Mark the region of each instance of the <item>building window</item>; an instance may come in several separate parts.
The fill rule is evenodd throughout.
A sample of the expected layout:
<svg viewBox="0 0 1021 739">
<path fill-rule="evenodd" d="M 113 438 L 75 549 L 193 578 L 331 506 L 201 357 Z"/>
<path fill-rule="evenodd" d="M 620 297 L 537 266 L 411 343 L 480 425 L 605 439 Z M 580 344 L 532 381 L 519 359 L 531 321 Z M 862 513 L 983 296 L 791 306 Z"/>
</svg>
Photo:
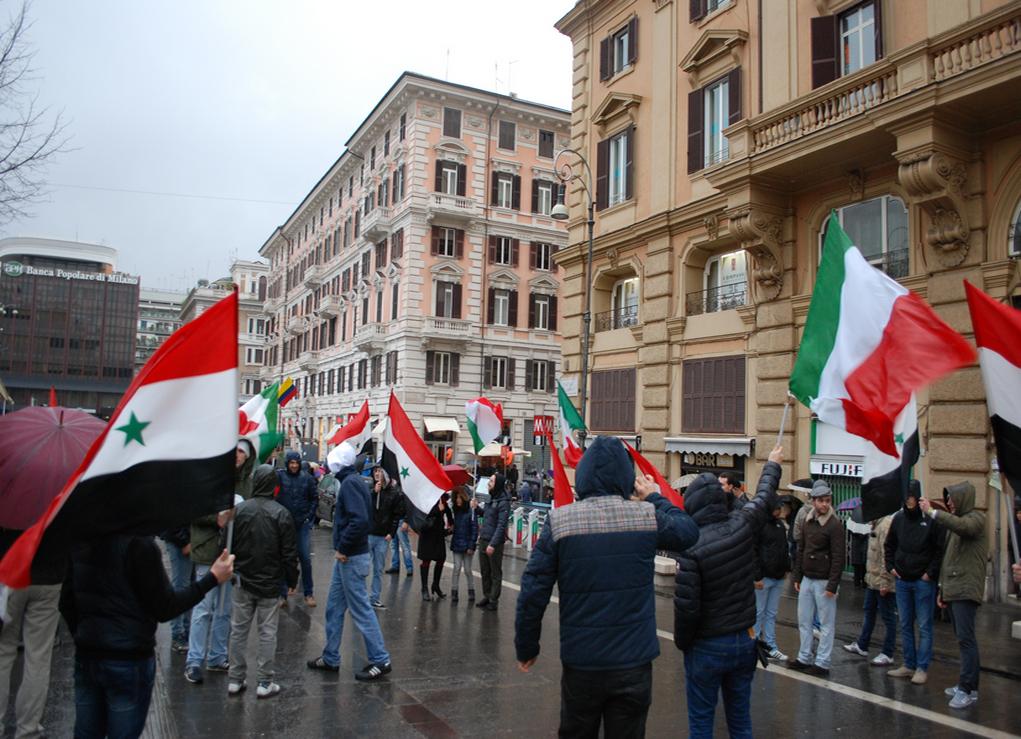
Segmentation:
<svg viewBox="0 0 1021 739">
<path fill-rule="evenodd" d="M 510 151 L 515 151 L 516 127 L 516 123 L 509 121 L 501 120 L 499 124 L 498 148 L 505 150 Z"/>
<path fill-rule="evenodd" d="M 404 141 L 406 137 L 406 121 L 407 117 L 406 113 L 402 113 L 399 120 L 399 140 Z"/>
<path fill-rule="evenodd" d="M 387 242 L 385 239 L 375 245 L 375 258 L 376 270 L 381 270 L 387 265 Z"/>
<path fill-rule="evenodd" d="M 384 319 L 383 314 L 383 292 L 382 287 L 376 291 L 376 322 L 382 323 Z"/>
<path fill-rule="evenodd" d="M 405 192 L 405 165 L 402 164 L 394 170 L 393 181 L 393 204 L 396 204 L 403 200 Z"/>
<path fill-rule="evenodd" d="M 248 318 L 248 333 L 261 336 L 266 334 L 265 327 L 266 323 L 265 319 Z M 167 328 L 163 328 L 164 332 L 166 332 Z"/>
<path fill-rule="evenodd" d="M 885 195 L 873 199 L 836 209 L 840 224 L 868 262 L 893 278 L 900 279 L 909 275 L 909 251 L 907 210 L 902 200 L 894 196 Z M 820 256 L 825 239 L 825 228 L 820 235 Z"/>
<path fill-rule="evenodd" d="M 543 271 L 553 271 L 556 267 L 552 256 L 554 250 L 553 245 L 547 243 L 537 242 L 532 242 L 530 256 L 530 268 Z"/>
<path fill-rule="evenodd" d="M 705 89 L 704 158 L 705 165 L 709 166 L 724 161 L 728 158 L 728 141 L 723 135 L 723 129 L 728 125 L 729 113 L 728 105 L 729 91 L 729 80 L 725 78 L 711 85 Z"/>
<path fill-rule="evenodd" d="M 369 324 L 369 298 L 367 294 L 362 298 L 362 305 L 361 309 L 362 315 L 362 326 Z"/>
<path fill-rule="evenodd" d="M 486 357 L 484 361 L 484 388 L 513 389 L 513 362 L 506 357 L 497 357 Z"/>
<path fill-rule="evenodd" d="M 371 270 L 371 262 L 372 254 L 370 250 L 366 250 L 361 257 L 361 273 L 363 277 L 367 279 Z"/>
<path fill-rule="evenodd" d="M 599 143 L 597 150 L 597 208 L 601 209 L 626 201 L 632 197 L 633 168 L 635 130 L 633 126 Z"/>
<path fill-rule="evenodd" d="M 867 2 L 840 15 L 840 41 L 842 74 L 847 75 L 876 62 L 877 57 L 876 50 L 876 23 L 874 2 Z"/>
<path fill-rule="evenodd" d="M 437 192 L 449 195 L 464 196 L 465 192 L 466 166 L 438 159 L 437 163 L 435 188 Z"/>
<path fill-rule="evenodd" d="M 727 6 L 731 4 L 731 0 L 692 0 L 690 11 L 690 20 L 693 22 L 699 20 L 707 15 Z"/>
<path fill-rule="evenodd" d="M 826 84 L 843 75 L 851 74 L 874 63 L 883 57 L 881 3 L 875 0 L 870 0 L 850 8 L 839 14 L 811 18 L 811 55 L 813 88 Z"/>
<path fill-rule="evenodd" d="M 518 263 L 519 249 L 519 240 L 510 237 L 500 236 L 491 236 L 489 248 L 489 260 L 491 264 L 496 264 L 516 267 Z"/>
<path fill-rule="evenodd" d="M 687 294 L 687 315 L 694 315 L 734 309 L 746 305 L 747 290 L 746 254 L 742 249 L 731 253 L 711 257 L 707 262 L 705 270 L 702 291 Z"/>
<path fill-rule="evenodd" d="M 634 432 L 635 427 L 636 370 L 632 368 L 591 372 L 590 405 L 590 429 L 596 431 Z"/>
<path fill-rule="evenodd" d="M 494 290 L 493 313 L 494 318 L 492 322 L 494 325 L 507 326 L 509 321 L 509 305 L 510 303 L 508 290 Z"/>
<path fill-rule="evenodd" d="M 389 156 L 390 150 L 390 130 L 384 132 L 383 147 L 383 153 L 384 157 Z"/>
<path fill-rule="evenodd" d="M 396 260 L 401 258 L 403 254 L 403 229 L 400 229 L 395 232 L 391 238 L 391 259 Z"/>
<path fill-rule="evenodd" d="M 542 215 L 550 215 L 553 204 L 555 188 L 554 183 L 548 181 L 538 180 L 533 180 L 532 201 L 532 212 Z"/>
<path fill-rule="evenodd" d="M 727 159 L 729 154 L 729 144 L 723 133 L 724 129 L 742 119 L 741 92 L 741 68 L 733 70 L 723 77 L 688 95 L 688 172 L 692 173 Z"/>
<path fill-rule="evenodd" d="M 498 207 L 519 210 L 520 206 L 520 186 L 521 180 L 520 176 L 506 173 L 497 173 L 493 176 L 491 198 L 491 204 Z"/>
<path fill-rule="evenodd" d="M 461 111 L 453 108 L 445 107 L 443 110 L 443 136 L 458 139 L 461 137 Z"/>
<path fill-rule="evenodd" d="M 435 316 L 441 318 L 449 318 L 460 319 L 461 315 L 461 297 L 462 289 L 460 284 L 446 281 L 437 281 L 435 284 L 436 296 L 435 307 Z"/>
<path fill-rule="evenodd" d="M 380 385 L 382 380 L 382 355 L 376 355 L 371 358 L 371 385 L 374 387 Z"/>
<path fill-rule="evenodd" d="M 426 384 L 433 384 L 455 386 L 459 385 L 459 369 L 460 355 L 448 352 L 426 351 Z"/>
<path fill-rule="evenodd" d="M 362 358 L 358 363 L 358 389 L 364 389 L 367 384 L 367 374 L 368 366 L 367 359 Z"/>
<path fill-rule="evenodd" d="M 739 356 L 689 360 L 683 362 L 682 384 L 682 431 L 694 433 L 724 433 L 745 434 L 745 357 Z"/>
<path fill-rule="evenodd" d="M 370 150 L 370 170 L 375 170 L 376 154 L 376 148 L 374 145 Z"/>
<path fill-rule="evenodd" d="M 555 363 L 551 361 L 537 360 L 526 360 L 526 389 L 530 391 L 553 393 L 555 386 Z"/>
<path fill-rule="evenodd" d="M 387 353 L 386 358 L 386 384 L 391 385 L 396 384 L 397 380 L 397 363 L 398 355 L 397 351 L 392 351 Z"/>
<path fill-rule="evenodd" d="M 459 259 L 463 248 L 463 231 L 454 228 L 433 226 L 432 250 L 432 254 L 438 256 Z"/>
<path fill-rule="evenodd" d="M 398 317 L 399 309 L 399 283 L 394 283 L 391 287 L 391 320 L 396 320 Z"/>
<path fill-rule="evenodd" d="M 617 30 L 602 40 L 600 51 L 600 78 L 605 81 L 630 67 L 637 59 L 637 29 L 638 21 L 637 17 L 633 17 L 626 26 Z"/>
<path fill-rule="evenodd" d="M 555 145 L 555 134 L 551 131 L 539 130 L 538 156 L 546 158 L 553 158 Z"/>
<path fill-rule="evenodd" d="M 529 328 L 556 331 L 556 324 L 557 297 L 549 295 L 538 295 L 532 294 L 530 298 L 529 321 Z"/>
<path fill-rule="evenodd" d="M 596 332 L 619 329 L 638 325 L 638 277 L 630 277 L 616 281 L 611 291 L 611 311 L 596 315 Z"/>
</svg>

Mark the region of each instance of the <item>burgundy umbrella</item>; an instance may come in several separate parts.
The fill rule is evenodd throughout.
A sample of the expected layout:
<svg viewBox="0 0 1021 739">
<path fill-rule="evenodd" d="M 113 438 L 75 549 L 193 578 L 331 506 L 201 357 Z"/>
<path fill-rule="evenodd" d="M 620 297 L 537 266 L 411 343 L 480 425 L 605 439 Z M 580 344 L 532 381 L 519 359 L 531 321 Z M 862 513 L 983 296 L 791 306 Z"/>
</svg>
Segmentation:
<svg viewBox="0 0 1021 739">
<path fill-rule="evenodd" d="M 470 473 L 462 466 L 453 464 L 443 465 L 443 469 L 454 486 L 458 486 L 470 483 L 472 478 Z"/>
<path fill-rule="evenodd" d="M 42 514 L 83 460 L 89 447 L 104 429 L 106 422 L 84 412 L 60 407 L 30 407 L 0 416 L 0 527 L 23 530 L 29 528 Z"/>
</svg>

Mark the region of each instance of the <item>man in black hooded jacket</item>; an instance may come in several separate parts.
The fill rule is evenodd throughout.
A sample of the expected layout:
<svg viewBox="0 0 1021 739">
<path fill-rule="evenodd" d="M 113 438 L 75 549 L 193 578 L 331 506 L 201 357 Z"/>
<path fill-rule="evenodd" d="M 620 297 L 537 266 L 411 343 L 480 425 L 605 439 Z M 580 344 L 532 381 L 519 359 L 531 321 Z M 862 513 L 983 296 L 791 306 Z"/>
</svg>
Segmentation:
<svg viewBox="0 0 1021 739">
<path fill-rule="evenodd" d="M 732 736 L 751 736 L 750 691 L 756 663 L 756 643 L 750 632 L 756 621 L 756 605 L 753 581 L 756 535 L 769 520 L 777 503 L 776 491 L 781 477 L 782 448 L 778 446 L 770 454 L 759 481 L 756 497 L 738 510 L 728 512 L 726 494 L 715 475 L 703 473 L 686 489 L 685 510 L 701 528 L 699 538 L 695 545 L 680 553 L 675 598 L 675 644 L 684 652 L 689 728 L 691 737 L 712 737 L 716 702 L 722 687 L 728 728 Z"/>
</svg>

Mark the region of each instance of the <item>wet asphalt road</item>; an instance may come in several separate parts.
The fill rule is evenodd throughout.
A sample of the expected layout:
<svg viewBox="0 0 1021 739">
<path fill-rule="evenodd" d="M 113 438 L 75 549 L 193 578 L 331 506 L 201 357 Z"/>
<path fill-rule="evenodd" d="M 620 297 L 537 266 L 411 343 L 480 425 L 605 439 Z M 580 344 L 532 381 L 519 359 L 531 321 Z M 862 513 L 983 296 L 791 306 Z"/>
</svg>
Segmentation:
<svg viewBox="0 0 1021 739">
<path fill-rule="evenodd" d="M 225 674 L 207 674 L 204 685 L 191 685 L 183 679 L 184 656 L 170 653 L 168 626 L 160 627 L 157 685 L 146 735 L 165 737 L 351 737 L 538 736 L 555 736 L 559 717 L 559 678 L 557 605 L 551 604 L 544 619 L 543 652 L 530 674 L 517 671 L 513 647 L 513 615 L 516 590 L 506 587 L 498 613 L 485 613 L 462 601 L 422 602 L 418 576 L 384 575 L 382 630 L 395 667 L 393 673 L 376 684 L 356 683 L 352 673 L 364 665 L 364 644 L 349 618 L 344 635 L 341 672 L 336 675 L 308 671 L 305 661 L 322 653 L 325 604 L 333 559 L 328 528 L 313 532 L 313 564 L 319 608 L 307 609 L 298 597 L 281 613 L 277 657 L 277 679 L 283 690 L 275 699 L 257 700 L 253 689 L 237 698 L 227 698 Z M 900 739 L 1021 734 L 1021 683 L 1019 679 L 1018 646 L 1008 635 L 988 637 L 981 646 L 994 671 L 983 671 L 978 705 L 958 713 L 948 708 L 942 689 L 956 683 L 955 645 L 949 625 L 937 624 L 937 655 L 925 687 L 895 680 L 838 647 L 860 622 L 860 599 L 847 584 L 842 595 L 832 673 L 828 681 L 791 673 L 775 666 L 757 672 L 752 691 L 753 726 L 757 736 L 861 736 L 870 731 Z M 673 626 L 672 600 L 659 596 L 656 606 L 662 653 L 655 663 L 653 704 L 647 721 L 649 737 L 687 735 L 683 658 L 670 639 Z M 44 722 L 53 737 L 71 736 L 73 724 L 73 646 L 62 624 L 55 653 L 51 689 Z M 796 653 L 797 633 L 793 627 L 795 600 L 787 594 L 782 600 L 777 639 L 783 652 Z M 514 586 L 524 566 L 524 552 L 509 550 L 503 578 Z M 717 710 L 716 735 L 727 736 L 721 703 Z M 4 720 L 5 736 L 12 735 L 11 713 Z M 250 669 L 254 668 L 254 635 L 249 647 Z M 663 577 L 660 590 L 668 593 L 669 579 Z M 442 588 L 449 592 L 450 568 Z"/>
</svg>

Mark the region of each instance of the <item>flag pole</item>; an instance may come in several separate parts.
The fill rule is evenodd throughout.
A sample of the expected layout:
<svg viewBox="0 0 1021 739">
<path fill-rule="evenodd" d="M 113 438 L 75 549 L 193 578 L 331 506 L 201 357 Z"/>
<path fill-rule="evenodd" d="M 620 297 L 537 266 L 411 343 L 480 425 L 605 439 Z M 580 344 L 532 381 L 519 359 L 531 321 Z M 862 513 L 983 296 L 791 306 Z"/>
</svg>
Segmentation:
<svg viewBox="0 0 1021 739">
<path fill-rule="evenodd" d="M 1019 545 L 1017 533 L 1014 503 L 1013 498 L 1014 492 L 1010 487 L 1005 475 L 1001 472 L 1001 490 L 1005 497 L 1010 520 L 1009 531 L 1009 536 L 1011 543 L 1015 562 L 1021 562 L 1021 555 L 1019 555 Z"/>
<path fill-rule="evenodd" d="M 789 412 L 794 396 L 789 392 L 788 392 L 780 425 L 775 446 L 781 446 L 783 436 Z"/>
</svg>

